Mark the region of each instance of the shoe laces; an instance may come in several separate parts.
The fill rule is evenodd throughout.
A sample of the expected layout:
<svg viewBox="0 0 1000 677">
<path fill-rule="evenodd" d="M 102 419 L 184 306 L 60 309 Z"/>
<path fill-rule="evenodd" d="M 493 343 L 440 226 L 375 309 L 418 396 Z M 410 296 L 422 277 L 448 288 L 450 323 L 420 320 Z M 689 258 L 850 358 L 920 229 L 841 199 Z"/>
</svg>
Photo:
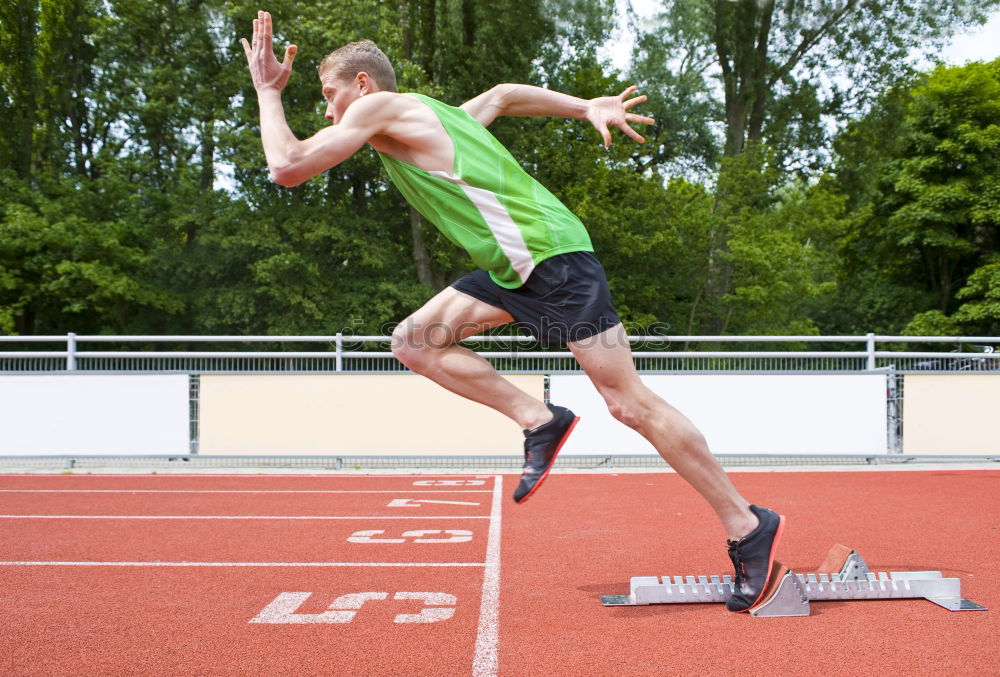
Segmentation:
<svg viewBox="0 0 1000 677">
<path fill-rule="evenodd" d="M 740 542 L 729 540 L 727 543 L 729 556 L 733 564 L 735 571 L 734 589 L 739 590 L 742 586 L 746 577 L 745 569 L 740 550 Z"/>
</svg>

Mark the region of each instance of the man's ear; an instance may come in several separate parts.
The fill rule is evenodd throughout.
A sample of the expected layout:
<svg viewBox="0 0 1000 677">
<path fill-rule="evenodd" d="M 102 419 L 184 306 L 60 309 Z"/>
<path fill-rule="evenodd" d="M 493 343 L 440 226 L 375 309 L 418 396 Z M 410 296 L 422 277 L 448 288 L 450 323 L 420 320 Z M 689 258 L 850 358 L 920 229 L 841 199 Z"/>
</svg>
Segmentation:
<svg viewBox="0 0 1000 677">
<path fill-rule="evenodd" d="M 374 79 L 367 72 L 361 71 L 356 75 L 354 84 L 358 87 L 362 95 L 379 91 L 377 84 Z"/>
</svg>

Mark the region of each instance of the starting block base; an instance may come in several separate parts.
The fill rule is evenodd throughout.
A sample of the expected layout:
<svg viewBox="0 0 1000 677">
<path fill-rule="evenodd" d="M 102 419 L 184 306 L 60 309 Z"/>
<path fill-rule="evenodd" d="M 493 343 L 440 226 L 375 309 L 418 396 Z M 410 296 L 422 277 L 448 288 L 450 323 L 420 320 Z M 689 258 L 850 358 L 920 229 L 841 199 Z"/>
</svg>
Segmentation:
<svg viewBox="0 0 1000 677">
<path fill-rule="evenodd" d="M 797 574 L 776 561 L 762 601 L 749 610 L 753 617 L 809 616 L 811 601 L 918 598 L 924 598 L 950 611 L 979 611 L 987 608 L 961 597 L 960 579 L 943 577 L 940 571 L 872 573 L 856 551 L 841 545 L 835 545 L 828 554 L 823 564 L 815 573 Z M 632 577 L 629 595 L 601 595 L 603 606 L 631 606 L 678 603 L 724 603 L 734 592 L 732 576 Z"/>
</svg>

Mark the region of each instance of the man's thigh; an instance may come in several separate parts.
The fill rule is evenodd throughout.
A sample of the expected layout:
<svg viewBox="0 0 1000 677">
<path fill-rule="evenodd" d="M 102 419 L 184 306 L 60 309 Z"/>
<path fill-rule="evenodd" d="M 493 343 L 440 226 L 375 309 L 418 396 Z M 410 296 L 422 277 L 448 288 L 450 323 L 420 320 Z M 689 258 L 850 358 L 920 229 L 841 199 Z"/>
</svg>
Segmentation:
<svg viewBox="0 0 1000 677">
<path fill-rule="evenodd" d="M 622 325 L 620 324 L 581 340 L 571 342 L 567 344 L 582 368 L 600 392 L 606 395 L 608 391 L 631 391 L 641 386 L 641 381 L 635 368 L 627 335 Z"/>
<path fill-rule="evenodd" d="M 512 322 L 514 318 L 505 310 L 487 303 L 448 286 L 399 324 L 393 334 L 397 338 L 405 338 L 419 340 L 425 346 L 443 348 L 465 338 L 479 334 L 491 328 Z"/>
</svg>

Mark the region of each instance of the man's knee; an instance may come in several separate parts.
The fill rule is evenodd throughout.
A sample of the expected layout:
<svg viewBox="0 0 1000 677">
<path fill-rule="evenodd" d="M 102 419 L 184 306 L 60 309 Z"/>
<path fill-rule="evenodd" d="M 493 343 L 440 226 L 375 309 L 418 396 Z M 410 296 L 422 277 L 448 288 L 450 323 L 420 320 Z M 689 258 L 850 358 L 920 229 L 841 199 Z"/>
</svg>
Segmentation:
<svg viewBox="0 0 1000 677">
<path fill-rule="evenodd" d="M 668 431 L 677 445 L 685 449 L 708 446 L 704 436 L 694 424 L 674 410 L 656 394 L 644 387 L 627 392 L 608 390 L 603 392 L 609 411 L 614 418 L 645 436 L 651 434 L 656 427 Z"/>
<path fill-rule="evenodd" d="M 640 430 L 646 410 L 646 404 L 641 399 L 632 394 L 613 392 L 604 394 L 609 412 L 614 418 L 632 429 Z"/>
<path fill-rule="evenodd" d="M 434 357 L 434 353 L 454 345 L 459 336 L 454 328 L 443 322 L 430 323 L 425 325 L 409 318 L 397 326 L 392 334 L 391 350 L 395 358 L 414 371 L 419 371 L 422 365 Z"/>
<path fill-rule="evenodd" d="M 407 327 L 406 323 L 402 323 L 393 330 L 391 338 L 391 351 L 394 357 L 400 362 L 411 369 L 416 370 L 422 360 L 423 352 L 423 345 L 417 335 Z"/>
</svg>

